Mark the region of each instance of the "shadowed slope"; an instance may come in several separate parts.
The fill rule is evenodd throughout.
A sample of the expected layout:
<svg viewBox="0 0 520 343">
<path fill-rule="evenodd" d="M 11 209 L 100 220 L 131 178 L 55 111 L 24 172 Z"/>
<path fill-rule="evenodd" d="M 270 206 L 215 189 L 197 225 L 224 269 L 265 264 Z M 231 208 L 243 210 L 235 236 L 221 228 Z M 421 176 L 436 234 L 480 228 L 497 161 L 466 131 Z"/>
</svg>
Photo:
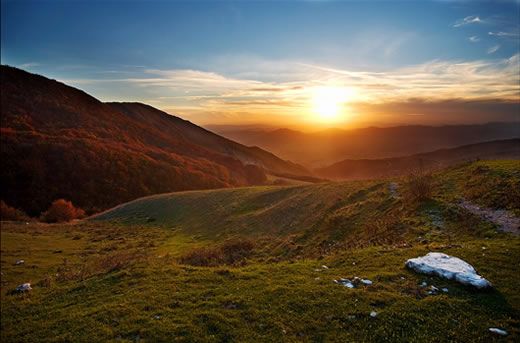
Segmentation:
<svg viewBox="0 0 520 343">
<path fill-rule="evenodd" d="M 144 195 L 190 189 L 202 189 L 259 184 L 265 180 L 265 173 L 275 172 L 290 175 L 309 175 L 305 169 L 292 163 L 284 161 L 269 153 L 257 148 L 249 148 L 223 138 L 183 120 L 142 104 L 105 104 L 79 90 L 41 76 L 28 73 L 18 69 L 1 66 L 1 94 L 2 162 L 1 175 L 2 199 L 11 205 L 25 210 L 32 215 L 37 215 L 57 198 L 66 198 L 89 211 L 97 211 Z"/>
</svg>

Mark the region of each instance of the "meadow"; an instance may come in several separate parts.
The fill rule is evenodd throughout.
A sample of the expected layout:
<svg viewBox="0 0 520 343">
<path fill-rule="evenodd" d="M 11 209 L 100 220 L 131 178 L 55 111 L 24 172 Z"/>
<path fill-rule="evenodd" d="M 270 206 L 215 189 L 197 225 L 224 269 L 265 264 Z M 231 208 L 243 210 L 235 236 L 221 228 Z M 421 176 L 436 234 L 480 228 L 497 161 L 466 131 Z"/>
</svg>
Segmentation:
<svg viewBox="0 0 520 343">
<path fill-rule="evenodd" d="M 406 179 L 282 186 L 266 186 L 172 193 L 142 198 L 87 219 L 66 224 L 47 224 L 36 222 L 1 222 L 1 342 L 39 341 L 210 342 L 285 341 L 289 342 L 402 341 L 432 342 L 457 341 L 473 342 L 516 341 L 520 335 L 520 273 L 520 239 L 517 235 L 500 232 L 496 224 L 465 211 L 457 204 L 462 198 L 489 209 L 502 208 L 519 215 L 520 161 L 480 161 L 450 168 L 432 175 L 431 195 L 424 200 L 411 199 Z M 492 290 L 478 291 L 454 282 L 415 273 L 405 268 L 404 261 L 431 251 L 438 251 L 459 257 L 470 263 L 495 286 Z M 251 250 L 233 259 L 214 259 L 210 265 L 195 265 L 185 256 L 218 250 L 227 257 L 224 247 L 230 242 L 251 242 Z M 336 284 L 333 279 L 356 277 L 372 280 L 373 284 L 352 289 Z M 31 282 L 33 291 L 19 294 L 12 290 L 22 282 Z M 487 331 L 492 327 L 505 329 L 509 336 L 503 337 Z M 431 292 L 431 286 L 448 291 Z"/>
</svg>

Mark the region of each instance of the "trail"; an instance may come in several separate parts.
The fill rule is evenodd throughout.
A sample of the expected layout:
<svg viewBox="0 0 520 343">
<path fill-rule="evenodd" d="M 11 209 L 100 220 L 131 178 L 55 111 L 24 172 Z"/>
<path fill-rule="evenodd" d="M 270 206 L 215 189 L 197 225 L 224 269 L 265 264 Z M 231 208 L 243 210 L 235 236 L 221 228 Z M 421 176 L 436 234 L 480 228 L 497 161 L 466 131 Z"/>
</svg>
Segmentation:
<svg viewBox="0 0 520 343">
<path fill-rule="evenodd" d="M 478 216 L 495 224 L 499 227 L 499 231 L 511 233 L 515 235 L 520 235 L 520 219 L 509 212 L 505 210 L 495 210 L 487 208 L 481 207 L 466 200 L 462 200 L 457 204 L 462 208 L 473 214 Z"/>
</svg>

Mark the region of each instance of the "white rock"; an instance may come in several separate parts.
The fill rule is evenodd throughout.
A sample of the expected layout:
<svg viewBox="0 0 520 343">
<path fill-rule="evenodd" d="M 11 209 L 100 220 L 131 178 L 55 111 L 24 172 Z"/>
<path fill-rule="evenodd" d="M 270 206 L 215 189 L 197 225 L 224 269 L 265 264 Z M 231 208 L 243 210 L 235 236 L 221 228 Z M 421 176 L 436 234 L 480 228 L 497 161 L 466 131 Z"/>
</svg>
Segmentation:
<svg viewBox="0 0 520 343">
<path fill-rule="evenodd" d="M 23 260 L 17 260 L 15 263 L 15 265 L 20 265 L 25 263 L 25 261 Z"/>
<path fill-rule="evenodd" d="M 441 290 L 446 293 L 449 291 L 448 288 L 442 288 Z"/>
<path fill-rule="evenodd" d="M 412 269 L 417 272 L 430 275 L 434 275 L 459 282 L 466 285 L 471 285 L 480 289 L 491 287 L 491 283 L 487 280 L 476 273 L 475 269 L 468 263 L 458 258 L 441 253 L 437 253 L 433 252 L 421 257 L 409 259 L 405 264 L 407 267 Z"/>
<path fill-rule="evenodd" d="M 503 336 L 507 336 L 508 335 L 507 331 L 501 329 L 495 328 L 489 328 L 489 331 Z"/>
<path fill-rule="evenodd" d="M 427 284 L 424 280 L 420 285 L 420 287 L 426 287 L 427 285 Z"/>
<path fill-rule="evenodd" d="M 370 314 L 371 317 L 375 318 L 378 314 L 378 313 L 374 311 L 373 310 Z"/>
<path fill-rule="evenodd" d="M 361 282 L 366 285 L 371 285 L 374 283 L 370 280 L 366 279 L 361 279 Z"/>
<path fill-rule="evenodd" d="M 324 269 L 328 269 L 330 268 L 325 265 L 322 265 L 322 268 Z"/>
<path fill-rule="evenodd" d="M 20 292 L 24 292 L 32 290 L 31 285 L 30 283 L 26 283 L 22 284 L 17 287 L 16 287 L 15 291 Z"/>
<path fill-rule="evenodd" d="M 354 285 L 350 282 L 345 282 L 343 285 L 346 287 L 350 288 L 354 288 Z"/>
</svg>

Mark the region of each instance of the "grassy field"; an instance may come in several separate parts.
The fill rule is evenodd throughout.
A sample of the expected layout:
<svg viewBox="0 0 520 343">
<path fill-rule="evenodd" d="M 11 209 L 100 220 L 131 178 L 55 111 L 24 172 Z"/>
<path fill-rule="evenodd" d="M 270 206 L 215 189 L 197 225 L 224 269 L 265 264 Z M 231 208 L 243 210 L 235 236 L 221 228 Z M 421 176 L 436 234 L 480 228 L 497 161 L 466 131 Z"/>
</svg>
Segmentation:
<svg viewBox="0 0 520 343">
<path fill-rule="evenodd" d="M 518 341 L 520 334 L 520 272 L 520 237 L 498 232 L 494 225 L 461 210 L 455 202 L 462 197 L 491 208 L 505 208 L 519 214 L 518 194 L 511 188 L 519 182 L 520 162 L 474 162 L 435 174 L 433 199 L 419 203 L 408 198 L 404 180 L 318 184 L 282 187 L 261 187 L 190 192 L 154 196 L 129 203 L 89 220 L 69 224 L 1 223 L 1 342 L 61 341 L 89 342 L 100 341 L 272 342 L 419 341 L 461 341 L 465 342 Z M 464 259 L 495 285 L 491 291 L 476 291 L 453 282 L 414 273 L 404 267 L 404 261 L 430 251 L 441 251 Z M 195 249 L 217 246 L 236 238 L 253 240 L 255 246 L 250 256 L 239 264 L 200 267 L 180 263 L 178 258 Z M 371 279 L 374 285 L 351 289 L 335 284 L 334 279 L 355 276 Z M 16 294 L 11 291 L 22 282 L 31 282 L 33 290 L 26 294 Z M 487 331 L 491 327 L 504 328 L 510 335 L 502 337 Z M 431 285 L 449 290 L 435 295 L 428 294 Z M 397 197 L 392 196 L 389 183 L 398 182 Z M 25 259 L 25 264 L 15 265 L 18 259 Z"/>
</svg>

